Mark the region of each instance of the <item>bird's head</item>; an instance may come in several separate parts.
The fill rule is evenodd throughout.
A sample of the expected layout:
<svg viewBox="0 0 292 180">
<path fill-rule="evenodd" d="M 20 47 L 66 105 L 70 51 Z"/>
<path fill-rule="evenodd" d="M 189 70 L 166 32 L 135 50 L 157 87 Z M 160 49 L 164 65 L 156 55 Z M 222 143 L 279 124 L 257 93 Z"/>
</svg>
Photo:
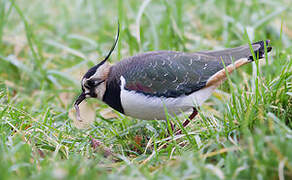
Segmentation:
<svg viewBox="0 0 292 180">
<path fill-rule="evenodd" d="M 78 106 L 84 99 L 89 98 L 96 98 L 102 100 L 102 98 L 106 90 L 106 83 L 111 65 L 110 64 L 110 63 L 106 61 L 108 60 L 116 45 L 118 41 L 119 35 L 119 24 L 116 38 L 114 43 L 111 49 L 105 59 L 96 65 L 90 68 L 87 72 L 83 77 L 81 81 L 81 84 L 82 92 L 74 103 L 76 110 L 78 109 L 77 114 L 79 110 Z"/>
</svg>

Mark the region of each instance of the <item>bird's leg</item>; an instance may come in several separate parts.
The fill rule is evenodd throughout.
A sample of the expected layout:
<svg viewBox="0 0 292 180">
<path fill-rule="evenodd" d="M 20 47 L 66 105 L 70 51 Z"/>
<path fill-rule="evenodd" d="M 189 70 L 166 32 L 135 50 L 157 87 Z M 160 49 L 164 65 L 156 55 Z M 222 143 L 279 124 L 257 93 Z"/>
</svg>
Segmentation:
<svg viewBox="0 0 292 180">
<path fill-rule="evenodd" d="M 170 121 L 169 121 L 172 132 L 174 132 L 175 127 L 173 123 Z M 166 121 L 166 123 L 168 134 L 169 136 L 171 134 L 169 129 L 168 126 L 168 121 Z"/>
<path fill-rule="evenodd" d="M 190 117 L 183 122 L 183 127 L 186 127 L 190 122 L 198 113 L 197 109 L 195 108 L 193 108 L 193 111 L 192 114 L 189 116 Z M 175 134 L 176 135 L 180 135 L 182 133 L 182 129 L 178 130 Z"/>
<path fill-rule="evenodd" d="M 195 108 L 193 108 L 193 112 L 192 113 L 188 118 L 189 119 L 186 119 L 183 123 L 183 127 L 186 127 L 190 122 L 198 113 L 197 109 Z M 174 132 L 174 135 L 180 135 L 182 133 L 182 129 L 178 129 L 178 130 Z M 170 121 L 170 123 L 172 130 L 173 132 L 175 128 L 174 126 Z M 168 145 L 168 143 L 167 143 L 162 146 L 160 147 L 166 148 Z M 168 128 L 167 127 L 168 133 L 168 137 L 172 136 L 171 135 Z M 169 139 L 168 141 L 170 141 Z"/>
</svg>

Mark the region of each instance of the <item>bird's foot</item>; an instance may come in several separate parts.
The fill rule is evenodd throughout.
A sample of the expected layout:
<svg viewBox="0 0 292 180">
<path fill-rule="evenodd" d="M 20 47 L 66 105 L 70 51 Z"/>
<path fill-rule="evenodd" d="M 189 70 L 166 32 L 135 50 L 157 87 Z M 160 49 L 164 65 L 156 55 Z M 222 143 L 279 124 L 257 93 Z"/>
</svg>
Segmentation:
<svg viewBox="0 0 292 180">
<path fill-rule="evenodd" d="M 198 111 L 194 108 L 193 107 L 193 112 L 192 113 L 189 117 L 189 118 L 184 121 L 182 125 L 184 128 L 187 127 L 187 126 L 194 117 L 195 119 L 195 117 L 198 113 Z M 178 135 L 182 134 L 182 129 L 177 129 L 179 130 L 175 131 L 174 135 Z"/>
<path fill-rule="evenodd" d="M 168 130 L 168 134 L 167 138 L 171 137 L 173 135 L 175 136 L 183 134 L 182 133 L 182 129 L 180 129 L 174 130 L 176 129 L 174 124 L 173 126 L 173 123 L 169 122 L 171 127 L 171 129 L 173 133 L 171 133 L 169 127 Z M 193 112 L 192 113 L 189 117 L 189 118 L 184 121 L 182 125 L 184 128 L 187 127 L 187 126 L 193 118 L 196 118 L 194 117 L 198 114 L 198 110 L 197 112 L 196 108 L 193 108 Z M 166 148 L 168 145 L 168 143 L 167 143 L 162 147 Z M 186 144 L 180 144 L 180 146 L 184 146 Z M 166 140 L 169 141 L 171 140 Z"/>
</svg>

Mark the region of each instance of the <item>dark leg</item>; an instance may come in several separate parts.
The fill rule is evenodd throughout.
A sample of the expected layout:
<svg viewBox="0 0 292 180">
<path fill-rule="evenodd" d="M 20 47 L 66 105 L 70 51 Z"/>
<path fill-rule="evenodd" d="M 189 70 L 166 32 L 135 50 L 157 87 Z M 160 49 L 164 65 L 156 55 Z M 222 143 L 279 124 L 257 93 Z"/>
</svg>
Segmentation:
<svg viewBox="0 0 292 180">
<path fill-rule="evenodd" d="M 197 108 L 193 108 L 193 112 L 192 113 L 189 117 L 189 118 L 184 121 L 182 125 L 184 126 L 182 127 L 186 127 L 190 122 L 198 113 L 199 112 L 195 109 Z M 174 135 L 180 135 L 182 133 L 182 129 L 180 129 L 176 131 L 175 130 Z M 174 125 L 170 122 L 172 130 L 172 132 L 175 128 Z M 168 143 L 167 143 L 163 145 L 163 148 L 166 148 L 168 145 Z M 168 128 L 167 127 L 168 133 L 168 137 L 170 137 L 170 133 Z M 183 146 L 185 145 L 180 145 Z M 168 141 L 170 141 L 169 139 Z"/>
<path fill-rule="evenodd" d="M 193 108 L 193 112 L 192 113 L 189 117 L 190 118 L 186 119 L 183 123 L 183 127 L 186 127 L 190 122 L 198 113 L 199 112 L 195 109 L 197 108 Z M 179 130 L 174 134 L 176 135 L 180 135 L 182 132 L 181 128 L 180 130 Z"/>
<path fill-rule="evenodd" d="M 174 132 L 175 127 L 174 126 L 174 125 L 171 121 L 169 122 L 171 127 L 172 132 Z M 168 124 L 168 122 L 166 120 L 166 125 L 168 133 L 169 136 L 171 134 L 169 129 L 168 126 L 167 122 Z"/>
</svg>

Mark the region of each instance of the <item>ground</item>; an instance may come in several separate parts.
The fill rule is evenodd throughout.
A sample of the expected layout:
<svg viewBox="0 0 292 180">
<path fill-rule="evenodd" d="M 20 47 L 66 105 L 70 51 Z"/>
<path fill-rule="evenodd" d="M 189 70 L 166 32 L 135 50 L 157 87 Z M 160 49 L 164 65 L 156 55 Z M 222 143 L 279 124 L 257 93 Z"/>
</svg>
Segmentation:
<svg viewBox="0 0 292 180">
<path fill-rule="evenodd" d="M 119 0 L 113 1 L 97 0 L 0 0 L 0 179 L 97 179 L 246 179 L 292 179 L 292 57 L 292 2 L 288 0 L 271 1 L 247 0 L 243 1 L 231 0 L 197 0 L 193 1 L 183 0 L 152 0 Z M 75 121 L 71 106 L 81 90 L 80 83 L 81 77 L 89 67 L 102 60 L 109 50 L 114 40 L 118 20 L 121 28 L 120 38 L 117 48 L 109 60 L 113 63 L 132 55 L 153 50 L 173 50 L 189 52 L 227 48 L 266 39 L 271 40 L 272 52 L 264 59 L 241 68 L 230 76 L 227 80 L 199 110 L 199 114 L 183 132 L 182 136 L 171 136 L 167 139 L 168 122 L 162 121 L 144 121 L 128 117 L 111 110 L 108 106 L 98 100 L 90 100 L 82 104 L 81 110 L 86 121 L 82 123 Z M 180 128 L 183 117 L 168 118 Z"/>
</svg>

